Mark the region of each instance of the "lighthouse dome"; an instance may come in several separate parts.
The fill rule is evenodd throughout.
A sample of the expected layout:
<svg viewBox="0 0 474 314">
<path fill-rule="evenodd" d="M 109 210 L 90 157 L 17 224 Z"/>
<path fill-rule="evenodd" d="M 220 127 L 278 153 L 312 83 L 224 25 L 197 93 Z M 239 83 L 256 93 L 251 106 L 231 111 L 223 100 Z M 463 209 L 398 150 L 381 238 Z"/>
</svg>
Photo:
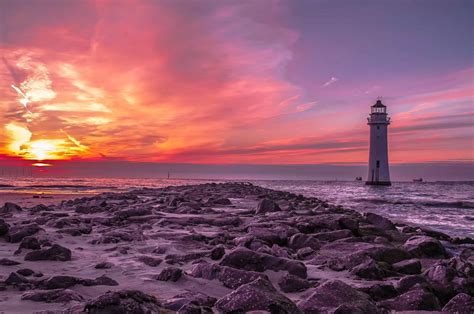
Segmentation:
<svg viewBox="0 0 474 314">
<path fill-rule="evenodd" d="M 387 106 L 383 105 L 382 101 L 380 99 L 376 101 L 376 103 L 371 107 L 385 107 Z"/>
</svg>

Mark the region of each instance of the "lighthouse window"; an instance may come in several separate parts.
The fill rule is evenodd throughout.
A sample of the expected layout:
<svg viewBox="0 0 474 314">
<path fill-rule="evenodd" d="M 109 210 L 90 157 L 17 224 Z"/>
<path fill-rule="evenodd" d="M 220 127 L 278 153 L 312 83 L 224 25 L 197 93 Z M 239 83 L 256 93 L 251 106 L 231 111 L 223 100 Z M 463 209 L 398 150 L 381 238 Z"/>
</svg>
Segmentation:
<svg viewBox="0 0 474 314">
<path fill-rule="evenodd" d="M 381 129 L 380 128 L 380 126 L 377 126 L 377 130 Z"/>
<path fill-rule="evenodd" d="M 380 168 L 380 162 L 378 159 L 376 162 L 376 168 Z"/>
</svg>

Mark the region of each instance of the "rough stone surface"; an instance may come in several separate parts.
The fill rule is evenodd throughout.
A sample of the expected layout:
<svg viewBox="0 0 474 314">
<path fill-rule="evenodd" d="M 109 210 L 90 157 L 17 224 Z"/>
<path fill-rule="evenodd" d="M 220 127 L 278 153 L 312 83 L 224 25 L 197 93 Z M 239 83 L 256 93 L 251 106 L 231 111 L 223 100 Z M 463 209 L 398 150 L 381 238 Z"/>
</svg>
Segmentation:
<svg viewBox="0 0 474 314">
<path fill-rule="evenodd" d="M 446 253 L 445 249 L 441 243 L 436 239 L 430 237 L 424 236 L 415 236 L 410 238 L 405 242 L 404 247 L 408 252 L 415 256 L 420 257 L 443 257 Z"/>
<path fill-rule="evenodd" d="M 56 244 L 51 247 L 47 249 L 28 252 L 25 256 L 25 261 L 39 261 L 43 260 L 58 261 L 71 261 L 71 250 Z"/>
<path fill-rule="evenodd" d="M 23 294 L 21 298 L 22 300 L 26 300 L 38 302 L 55 303 L 66 303 L 72 301 L 82 301 L 85 299 L 81 295 L 74 291 L 67 289 L 54 289 L 56 290 L 40 291 L 30 291 Z"/>
<path fill-rule="evenodd" d="M 268 280 L 262 279 L 256 279 L 255 281 L 241 286 L 229 294 L 218 300 L 215 307 L 220 311 L 228 313 L 241 313 L 251 311 L 266 311 L 274 313 L 292 313 L 296 314 L 301 312 L 290 299 L 279 293 L 277 291 Z"/>
<path fill-rule="evenodd" d="M 84 312 L 92 314 L 121 314 L 134 313 L 138 314 L 161 313 L 168 313 L 167 310 L 163 309 L 157 299 L 153 296 L 149 295 L 137 290 L 121 290 L 123 291 L 108 292 L 88 302 L 87 303 L 84 308 Z"/>
</svg>

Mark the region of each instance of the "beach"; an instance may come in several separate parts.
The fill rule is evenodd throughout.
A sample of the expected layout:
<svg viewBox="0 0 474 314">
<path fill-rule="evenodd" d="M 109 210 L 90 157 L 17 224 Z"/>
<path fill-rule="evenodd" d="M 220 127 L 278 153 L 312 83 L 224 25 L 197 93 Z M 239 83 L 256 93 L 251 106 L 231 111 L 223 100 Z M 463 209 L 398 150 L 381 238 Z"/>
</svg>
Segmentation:
<svg viewBox="0 0 474 314">
<path fill-rule="evenodd" d="M 142 188 L 129 191 L 107 192 L 96 195 L 70 194 L 56 194 L 51 198 L 34 198 L 29 194 L 2 194 L 2 202 L 16 200 L 19 205 L 9 203 L 0 208 L 0 260 L 2 297 L 0 301 L 0 310 L 9 313 L 23 313 L 43 311 L 106 312 L 125 313 L 132 307 L 145 312 L 172 313 L 241 313 L 251 311 L 287 313 L 417 311 L 451 311 L 473 308 L 474 241 L 469 238 L 449 235 L 426 227 L 391 220 L 374 213 L 364 213 L 332 204 L 317 198 L 261 187 L 254 184 L 229 182 L 194 184 L 156 188 Z"/>
</svg>

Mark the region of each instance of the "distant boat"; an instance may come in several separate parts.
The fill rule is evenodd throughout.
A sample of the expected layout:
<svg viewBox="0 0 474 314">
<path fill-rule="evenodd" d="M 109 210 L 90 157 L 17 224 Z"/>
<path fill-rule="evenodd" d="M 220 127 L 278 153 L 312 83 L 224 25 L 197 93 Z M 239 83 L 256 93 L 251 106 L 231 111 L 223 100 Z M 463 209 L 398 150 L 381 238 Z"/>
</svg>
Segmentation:
<svg viewBox="0 0 474 314">
<path fill-rule="evenodd" d="M 362 181 L 362 177 L 356 177 L 355 180 L 358 181 Z"/>
<path fill-rule="evenodd" d="M 423 179 L 421 178 L 417 178 L 419 179 L 413 179 L 413 182 L 423 182 Z"/>
</svg>

